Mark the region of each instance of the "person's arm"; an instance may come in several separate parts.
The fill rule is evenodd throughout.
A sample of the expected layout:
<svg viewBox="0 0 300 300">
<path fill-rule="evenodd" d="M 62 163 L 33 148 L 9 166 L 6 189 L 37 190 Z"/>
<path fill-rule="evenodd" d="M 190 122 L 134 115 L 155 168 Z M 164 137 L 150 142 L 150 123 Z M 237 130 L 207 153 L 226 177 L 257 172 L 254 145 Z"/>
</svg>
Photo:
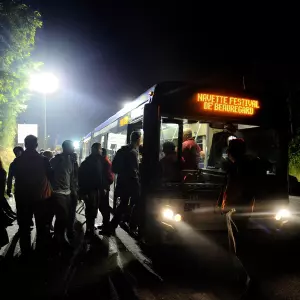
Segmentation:
<svg viewBox="0 0 300 300">
<path fill-rule="evenodd" d="M 12 191 L 12 184 L 13 178 L 15 175 L 15 165 L 14 160 L 10 165 L 9 170 L 7 182 L 7 195 L 10 196 Z"/>
<path fill-rule="evenodd" d="M 5 189 L 6 181 L 6 172 L 3 168 L 1 171 L 0 169 L 0 200 L 1 202 L 3 197 L 4 198 Z"/>
<path fill-rule="evenodd" d="M 128 156 L 129 162 L 128 160 L 130 170 L 128 170 L 129 176 L 131 178 L 138 178 L 139 176 L 139 167 L 138 158 L 135 152 L 131 151 L 130 152 Z"/>
<path fill-rule="evenodd" d="M 77 181 L 76 177 L 79 175 L 75 174 L 76 173 L 75 168 L 75 164 L 71 156 L 70 158 L 70 162 L 72 166 L 71 168 L 70 181 L 70 186 L 71 194 L 73 195 L 77 195 Z"/>
<path fill-rule="evenodd" d="M 120 156 L 122 156 L 122 152 L 119 151 L 121 150 L 118 150 L 112 162 L 112 172 L 115 174 L 119 174 L 120 170 L 120 166 L 122 157 Z"/>
<path fill-rule="evenodd" d="M 88 178 L 86 170 L 87 166 L 86 167 L 87 162 L 85 161 L 83 161 L 79 167 L 78 172 L 78 182 L 79 192 L 79 196 L 83 198 L 83 197 L 86 193 L 87 187 L 87 182 Z"/>
<path fill-rule="evenodd" d="M 44 161 L 44 163 L 46 174 L 47 177 L 50 182 L 52 182 L 53 178 L 53 170 L 49 161 L 45 156 Z"/>
<path fill-rule="evenodd" d="M 182 147 L 182 156 L 185 162 L 185 163 L 189 163 L 188 162 L 190 158 L 192 149 L 190 148 L 188 143 L 187 142 L 183 142 Z"/>
<path fill-rule="evenodd" d="M 114 180 L 114 175 L 112 171 L 112 164 L 109 160 L 105 160 L 107 161 L 108 173 L 108 181 L 110 186 L 113 182 Z"/>
<path fill-rule="evenodd" d="M 201 162 L 201 157 L 200 155 L 201 149 L 197 143 L 196 145 L 195 153 L 196 159 L 196 163 L 198 168 L 199 168 L 200 160 Z"/>
<path fill-rule="evenodd" d="M 77 161 L 74 163 L 74 181 L 75 189 L 77 192 L 79 188 L 78 185 L 78 177 L 79 167 Z"/>
</svg>

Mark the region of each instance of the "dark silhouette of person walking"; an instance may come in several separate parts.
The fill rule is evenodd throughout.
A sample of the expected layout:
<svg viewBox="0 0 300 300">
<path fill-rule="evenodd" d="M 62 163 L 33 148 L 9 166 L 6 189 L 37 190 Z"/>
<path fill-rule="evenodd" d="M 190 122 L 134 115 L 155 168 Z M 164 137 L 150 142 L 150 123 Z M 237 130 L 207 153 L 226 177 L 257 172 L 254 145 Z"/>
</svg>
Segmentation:
<svg viewBox="0 0 300 300">
<path fill-rule="evenodd" d="M 32 135 L 28 135 L 25 139 L 25 147 L 26 149 L 22 155 L 16 158 L 14 162 L 15 166 L 12 176 L 15 176 L 15 196 L 17 211 L 17 219 L 19 227 L 20 237 L 20 244 L 22 255 L 25 256 L 29 255 L 31 251 L 31 228 L 32 218 L 34 215 L 37 233 L 36 249 L 44 251 L 46 246 L 48 236 L 47 231 L 47 217 L 46 219 L 47 209 L 46 201 L 51 195 L 51 189 L 50 182 L 52 175 L 52 171 L 48 159 L 40 155 L 36 150 L 38 146 L 38 141 L 36 137 Z"/>
<path fill-rule="evenodd" d="M 62 249 L 69 245 L 69 241 L 67 237 L 67 229 L 69 228 L 71 216 L 71 194 L 77 189 L 76 184 L 77 180 L 75 180 L 73 157 L 74 149 L 73 142 L 69 140 L 65 140 L 62 145 L 63 151 L 61 154 L 57 154 L 50 162 L 53 170 L 53 178 L 52 182 L 53 194 L 53 208 L 56 219 L 54 229 L 54 233 L 56 240 L 61 248 Z"/>
</svg>

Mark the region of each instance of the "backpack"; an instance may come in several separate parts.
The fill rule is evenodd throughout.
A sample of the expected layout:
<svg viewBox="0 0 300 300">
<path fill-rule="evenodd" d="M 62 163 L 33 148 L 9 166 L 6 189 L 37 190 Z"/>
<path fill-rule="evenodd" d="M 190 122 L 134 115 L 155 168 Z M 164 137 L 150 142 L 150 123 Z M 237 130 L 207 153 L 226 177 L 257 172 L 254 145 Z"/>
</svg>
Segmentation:
<svg viewBox="0 0 300 300">
<path fill-rule="evenodd" d="M 118 150 L 113 160 L 112 165 L 112 169 L 113 173 L 118 174 L 123 173 L 121 172 L 125 169 L 124 162 L 126 158 L 126 155 L 125 155 L 128 149 L 128 146 L 125 146 Z"/>
</svg>

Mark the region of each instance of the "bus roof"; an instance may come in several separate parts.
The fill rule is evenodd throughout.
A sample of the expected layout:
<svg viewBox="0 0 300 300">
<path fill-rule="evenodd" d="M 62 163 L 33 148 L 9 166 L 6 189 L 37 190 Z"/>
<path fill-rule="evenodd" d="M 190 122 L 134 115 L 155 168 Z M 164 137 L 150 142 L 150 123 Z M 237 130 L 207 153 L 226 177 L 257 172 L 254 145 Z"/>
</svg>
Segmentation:
<svg viewBox="0 0 300 300">
<path fill-rule="evenodd" d="M 93 132 L 95 132 L 99 131 L 107 126 L 132 110 L 145 103 L 149 101 L 151 101 L 151 93 L 154 92 L 156 85 L 149 89 L 128 105 L 126 105 L 123 109 L 119 110 L 116 114 L 112 116 L 94 129 Z M 84 140 L 90 137 L 91 135 L 91 131 L 90 133 L 86 135 L 83 139 Z"/>
<path fill-rule="evenodd" d="M 206 82 L 197 83 L 177 81 L 172 81 L 170 82 L 164 82 L 157 84 L 153 86 L 128 105 L 127 104 L 124 108 L 120 110 L 114 115 L 105 121 L 95 128 L 92 132 L 97 132 L 104 128 L 121 117 L 128 113 L 132 110 L 147 102 L 156 103 L 166 107 L 173 103 L 177 100 L 175 94 L 179 95 L 187 90 L 191 89 L 207 91 L 212 91 L 216 93 L 220 93 L 236 95 L 247 98 L 255 98 L 255 96 L 251 93 L 246 92 L 242 87 L 238 88 L 231 88 L 225 83 L 222 84 L 208 81 Z M 168 100 L 173 93 L 175 98 L 172 97 L 172 103 L 168 103 Z M 91 137 L 91 132 L 82 139 L 84 140 Z"/>
</svg>

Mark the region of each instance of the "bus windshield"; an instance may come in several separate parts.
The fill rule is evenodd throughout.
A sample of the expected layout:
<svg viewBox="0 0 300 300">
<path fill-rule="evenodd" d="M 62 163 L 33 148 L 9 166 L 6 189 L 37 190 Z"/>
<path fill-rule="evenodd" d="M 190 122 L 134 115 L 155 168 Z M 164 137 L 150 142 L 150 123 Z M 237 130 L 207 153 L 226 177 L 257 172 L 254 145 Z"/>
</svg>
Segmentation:
<svg viewBox="0 0 300 300">
<path fill-rule="evenodd" d="M 280 141 L 278 132 L 271 128 L 242 124 L 224 124 L 220 123 L 214 124 L 204 123 L 187 120 L 183 120 L 183 131 L 189 130 L 192 131 L 192 138 L 198 145 L 200 149 L 200 158 L 198 168 L 203 169 L 225 170 L 223 164 L 227 157 L 227 148 L 230 140 L 236 138 L 241 138 L 245 141 L 247 149 L 247 155 L 249 155 L 260 158 L 263 163 L 265 164 L 268 174 L 277 174 L 280 169 Z M 161 127 L 161 133 L 160 137 L 161 145 L 160 159 L 164 156 L 163 149 L 163 144 L 166 142 L 174 142 L 176 151 L 178 151 L 179 124 L 163 123 Z"/>
</svg>

